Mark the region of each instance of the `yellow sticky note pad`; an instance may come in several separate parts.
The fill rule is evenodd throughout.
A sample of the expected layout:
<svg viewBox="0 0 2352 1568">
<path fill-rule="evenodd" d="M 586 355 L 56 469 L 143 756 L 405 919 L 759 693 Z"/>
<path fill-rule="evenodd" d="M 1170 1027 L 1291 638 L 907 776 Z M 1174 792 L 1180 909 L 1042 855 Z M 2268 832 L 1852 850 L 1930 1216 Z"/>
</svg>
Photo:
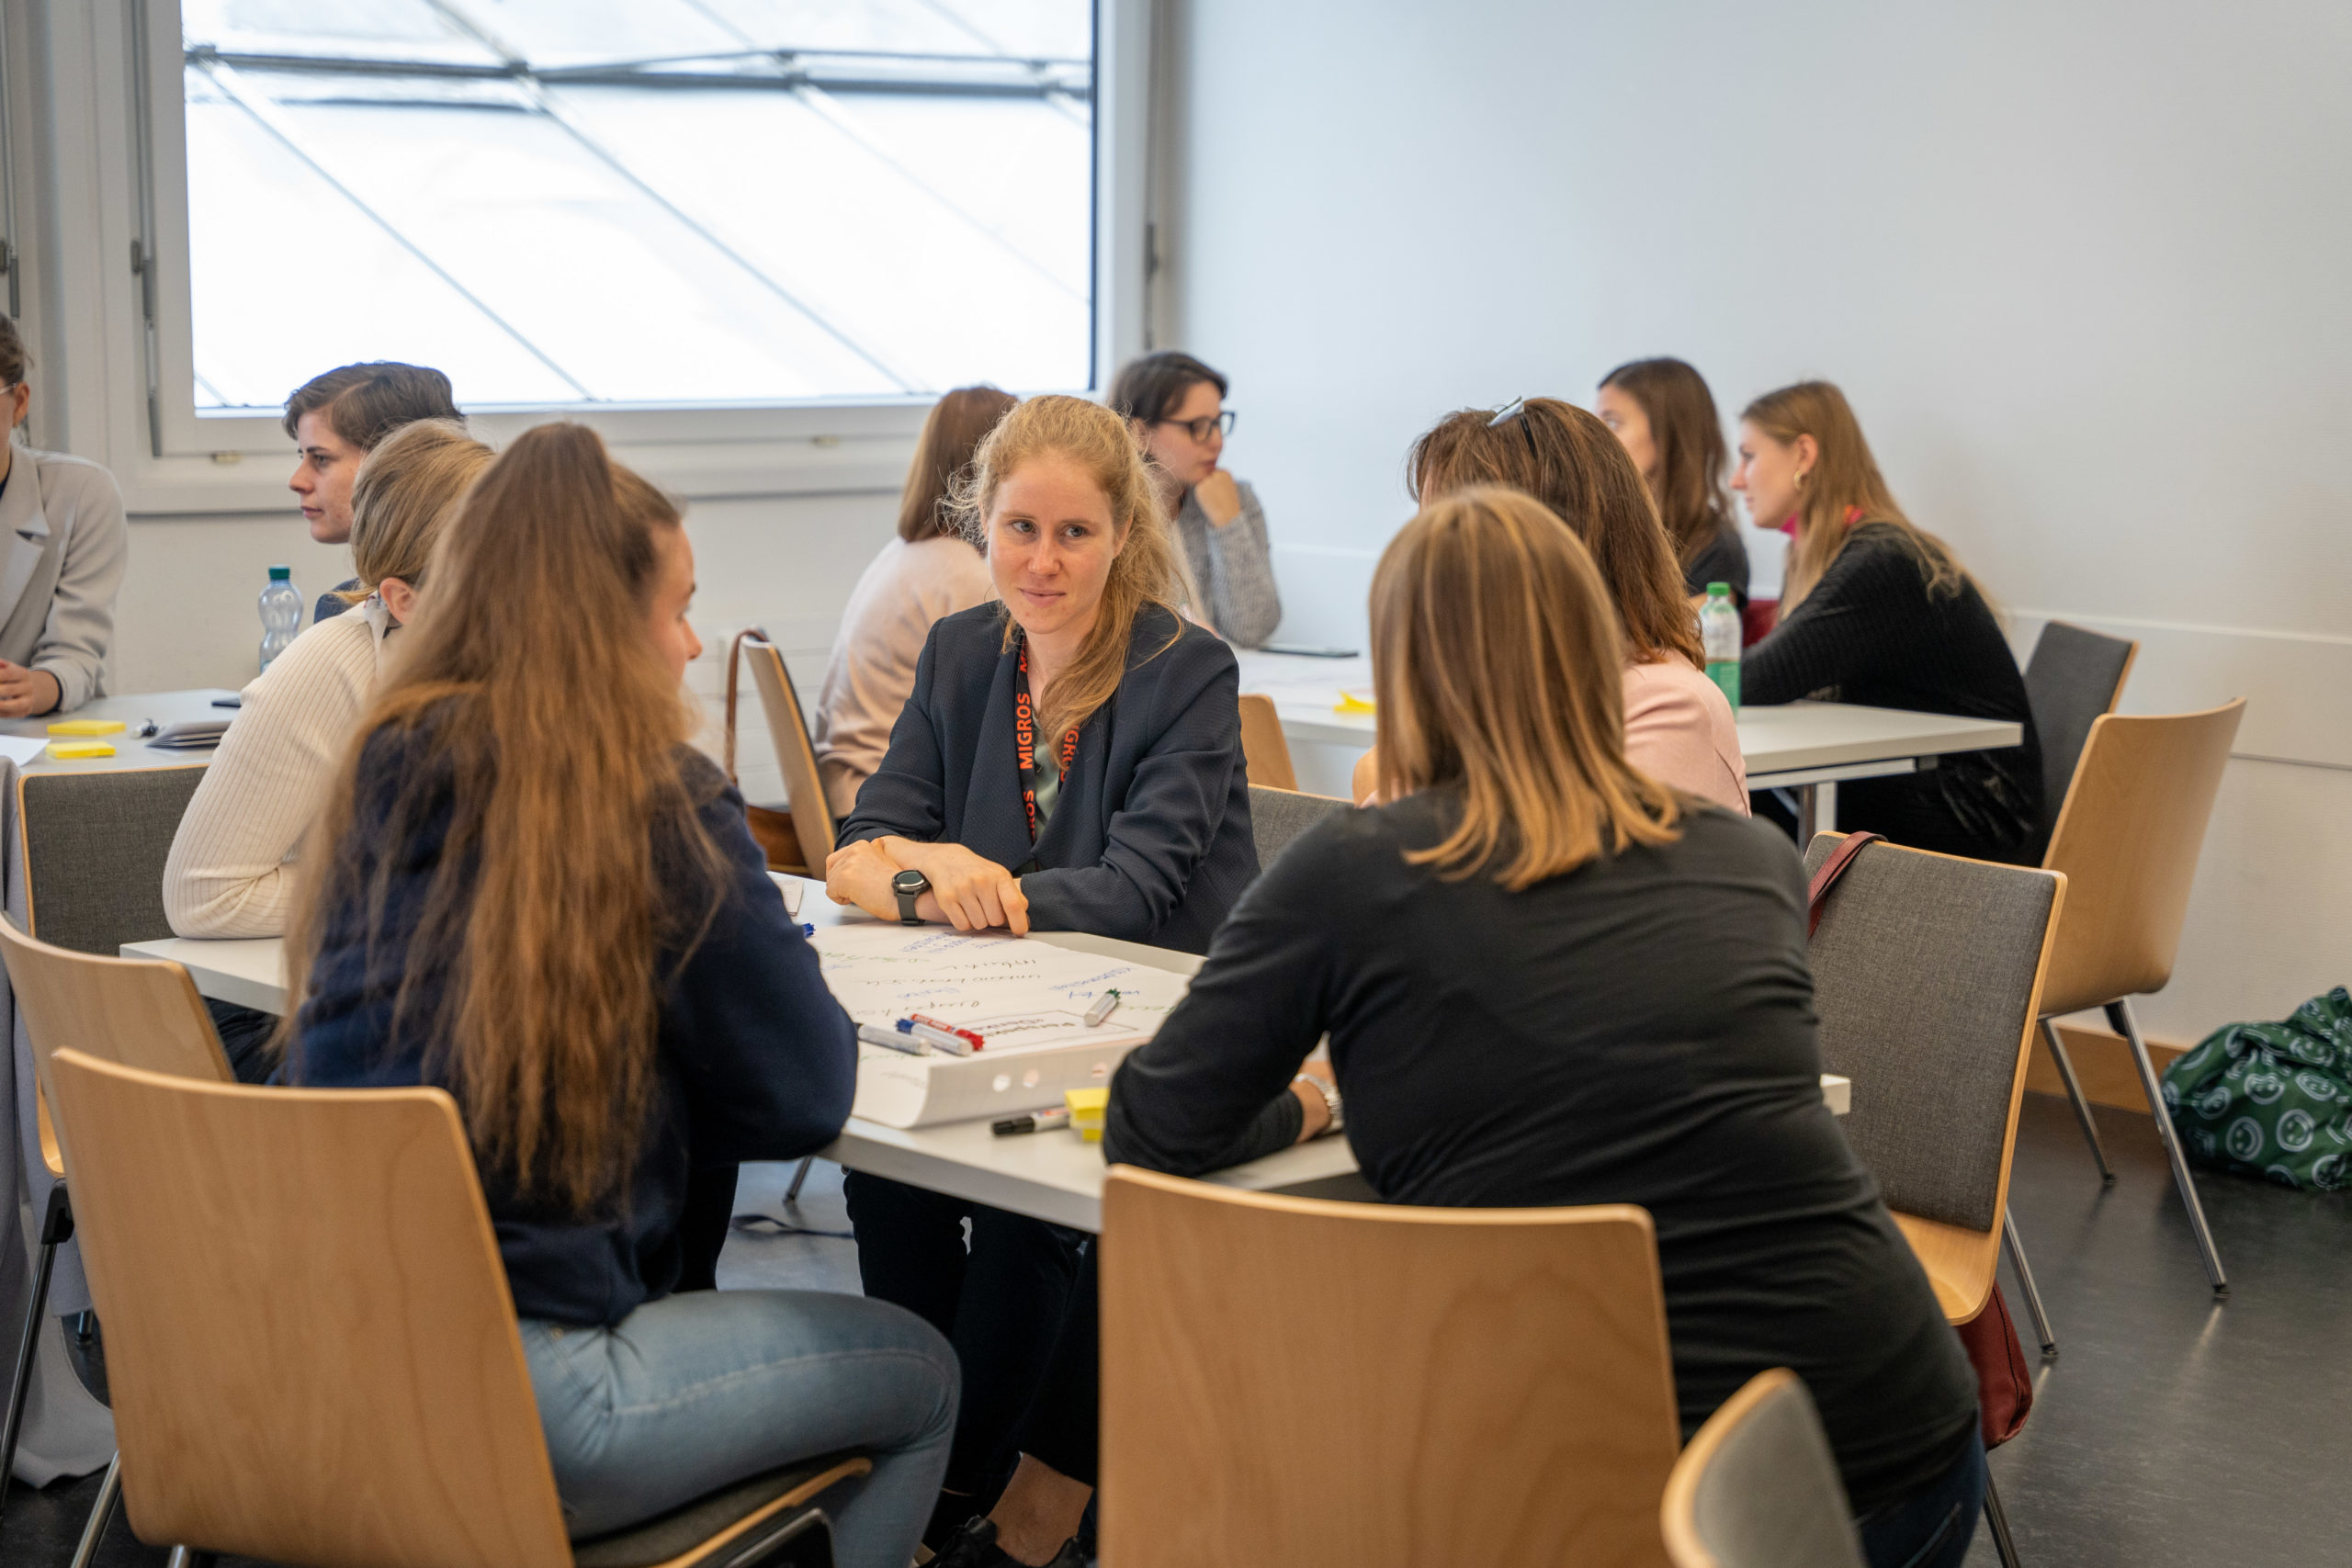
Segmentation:
<svg viewBox="0 0 2352 1568">
<path fill-rule="evenodd" d="M 52 742 L 49 748 L 49 754 L 54 759 L 72 760 L 108 757 L 116 754 L 114 746 L 104 742 L 85 740 L 67 742 Z"/>
<path fill-rule="evenodd" d="M 77 719 L 51 724 L 47 728 L 47 733 L 53 736 L 80 737 L 92 737 L 122 732 L 127 727 L 122 721 L 96 719 Z"/>
<path fill-rule="evenodd" d="M 1340 702 L 1334 705 L 1334 711 L 1339 713 L 1369 715 L 1376 712 L 1376 705 L 1342 689 Z"/>
<path fill-rule="evenodd" d="M 1071 1118 L 1071 1125 L 1085 1143 L 1099 1143 L 1102 1137 L 1109 1091 L 1107 1088 L 1089 1088 L 1065 1091 L 1065 1102 Z"/>
</svg>

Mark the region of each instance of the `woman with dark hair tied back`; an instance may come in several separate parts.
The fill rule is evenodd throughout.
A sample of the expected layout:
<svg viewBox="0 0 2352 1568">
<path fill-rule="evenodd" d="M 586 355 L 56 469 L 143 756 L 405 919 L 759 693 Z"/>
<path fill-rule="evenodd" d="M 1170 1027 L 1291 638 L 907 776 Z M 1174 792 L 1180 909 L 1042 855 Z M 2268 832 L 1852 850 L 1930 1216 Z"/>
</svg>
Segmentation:
<svg viewBox="0 0 2352 1568">
<path fill-rule="evenodd" d="M 1241 899 L 1182 1003 L 1114 1077 L 1102 1148 L 1105 1160 L 1196 1177 L 1343 1124 L 1364 1178 L 1385 1202 L 1482 1208 L 1639 1203 L 1654 1222 L 1681 1423 L 1686 1437 L 1757 1372 L 1791 1367 L 1815 1397 L 1872 1565 L 1952 1568 L 1964 1558 L 1984 1485 L 1974 1378 L 1928 1281 L 1822 1097 L 1803 865 L 1770 829 L 1669 791 L 1629 761 L 1613 661 L 1622 635 L 1594 558 L 1537 502 L 1505 490 L 1475 488 L 1437 497 L 1389 545 L 1375 573 L 1370 609 L 1383 807 L 1331 817 L 1292 843 Z M 1301 1096 L 1294 1074 L 1327 1034 L 1337 1091 Z M 1060 1442 L 1055 1467 L 1091 1461 L 1087 1443 Z"/>
<path fill-rule="evenodd" d="M 1597 566 L 1623 631 L 1616 667 L 1622 679 L 1626 752 L 1635 766 L 1668 784 L 1744 814 L 1747 808 L 1744 761 L 1729 702 L 1704 674 L 1696 626 L 1668 538 L 1639 473 L 1623 446 L 1596 417 L 1558 399 L 1519 399 L 1499 411 L 1471 409 L 1447 415 L 1416 442 L 1408 459 L 1411 491 L 1424 506 L 1448 493 L 1482 485 L 1508 486 L 1539 501 L 1582 542 Z M 1374 791 L 1370 754 L 1357 765 L 1354 794 L 1363 801 Z"/>
<path fill-rule="evenodd" d="M 952 389 L 936 403 L 926 419 L 905 484 L 895 538 L 885 545 L 858 581 L 844 609 L 816 705 L 812 742 L 829 804 L 837 819 L 851 814 L 860 786 L 886 755 L 892 728 L 913 687 L 916 665 L 933 625 L 944 616 L 983 604 L 992 593 L 986 562 L 950 508 L 954 486 L 967 474 L 974 449 L 1018 400 L 992 387 L 976 386 Z"/>
<path fill-rule="evenodd" d="M 0 316 L 0 536 L 8 550 L 0 564 L 10 595 L 0 599 L 0 718 L 20 718 L 72 710 L 104 694 L 104 667 L 111 638 L 116 601 L 128 562 L 128 534 L 120 493 L 107 470 L 79 457 L 19 446 L 14 437 L 30 411 L 29 355 L 14 320 Z"/>
<path fill-rule="evenodd" d="M 1722 426 L 1710 389 L 1696 369 L 1679 359 L 1661 357 L 1630 362 L 1613 368 L 1600 383 L 1593 410 L 1623 443 L 1650 491 L 1681 570 L 1686 593 L 1702 603 L 1712 581 L 1726 582 L 1737 608 L 1746 609 L 1750 569 L 1725 485 L 1729 460 Z"/>
<path fill-rule="evenodd" d="M 1137 357 L 1120 368 L 1108 393 L 1107 406 L 1126 420 L 1149 465 L 1152 480 L 1181 551 L 1180 563 L 1193 613 L 1230 642 L 1248 649 L 1264 646 L 1283 618 L 1265 520 L 1254 490 L 1220 467 L 1225 438 L 1234 428 L 1235 413 L 1221 405 L 1229 387 L 1227 377 L 1187 353 L 1162 351 Z"/>
<path fill-rule="evenodd" d="M 2007 750 L 1955 753 L 1920 773 L 1843 783 L 1837 802 L 1840 827 L 1874 831 L 1910 847 L 1996 861 L 2029 858 L 2043 800 L 2040 744 L 2022 676 L 1986 594 L 1945 542 L 1913 524 L 1894 501 L 1845 395 L 1833 384 L 1812 380 L 1764 394 L 1743 410 L 1735 487 L 1746 496 L 1757 526 L 1793 531 L 1776 629 L 1747 649 L 1740 673 L 1746 702 L 1761 705 L 1815 696 L 1860 705 L 2010 721 L 2022 726 L 2023 744 Z M 1792 831 L 1794 819 L 1770 807 Z"/>
<path fill-rule="evenodd" d="M 876 1471 L 835 1518 L 837 1561 L 867 1568 L 905 1568 L 936 1487 L 954 1425 L 958 1386 L 952 1350 L 912 1314 L 851 1295 L 770 1291 L 675 1292 L 690 1168 L 801 1156 L 835 1137 L 852 1103 L 854 1032 L 767 874 L 735 790 L 688 742 L 699 718 L 680 681 L 700 646 L 685 616 L 694 588 L 693 555 L 675 507 L 575 423 L 531 429 L 481 474 L 448 528 L 405 654 L 377 690 L 306 851 L 287 950 L 300 1010 L 289 1023 L 285 1077 L 305 1087 L 439 1086 L 458 1102 L 493 1220 L 569 1530 L 579 1540 L 638 1523 L 749 1476 L 844 1448 L 872 1451 Z"/>
</svg>

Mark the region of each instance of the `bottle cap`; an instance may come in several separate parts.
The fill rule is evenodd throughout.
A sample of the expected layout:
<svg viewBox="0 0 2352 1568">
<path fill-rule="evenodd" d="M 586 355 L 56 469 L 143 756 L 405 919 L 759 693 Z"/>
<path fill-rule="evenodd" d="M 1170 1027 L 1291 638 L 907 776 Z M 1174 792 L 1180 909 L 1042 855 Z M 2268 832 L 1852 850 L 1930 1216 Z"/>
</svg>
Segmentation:
<svg viewBox="0 0 2352 1568">
<path fill-rule="evenodd" d="M 1709 597 L 1728 597 L 1730 592 L 1730 585 L 1724 581 L 1712 581 L 1706 585 Z"/>
<path fill-rule="evenodd" d="M 290 581 L 290 566 L 274 565 L 267 570 L 270 581 Z"/>
</svg>

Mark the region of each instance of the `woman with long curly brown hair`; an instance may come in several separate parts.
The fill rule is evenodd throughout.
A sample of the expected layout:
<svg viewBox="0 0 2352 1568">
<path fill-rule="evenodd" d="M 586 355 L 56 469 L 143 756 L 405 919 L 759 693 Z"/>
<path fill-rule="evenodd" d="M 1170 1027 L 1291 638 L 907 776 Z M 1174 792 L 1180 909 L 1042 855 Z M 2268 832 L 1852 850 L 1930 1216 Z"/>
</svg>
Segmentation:
<svg viewBox="0 0 2352 1568">
<path fill-rule="evenodd" d="M 458 1102 L 494 1222 L 569 1529 L 581 1538 L 634 1524 L 757 1472 L 848 1447 L 872 1450 L 876 1472 L 835 1521 L 840 1562 L 905 1568 L 944 1462 L 957 1399 L 954 1357 L 941 1337 L 910 1314 L 850 1296 L 761 1291 L 676 1292 L 690 1169 L 812 1153 L 837 1134 L 852 1102 L 854 1032 L 769 878 L 735 791 L 687 741 L 697 721 L 680 678 L 701 647 L 687 619 L 694 558 L 676 508 L 575 423 L 527 431 L 480 477 L 447 531 L 408 650 L 374 697 L 314 833 L 288 945 L 300 1009 L 290 1026 L 287 1077 L 311 1088 L 435 1084 Z"/>
</svg>

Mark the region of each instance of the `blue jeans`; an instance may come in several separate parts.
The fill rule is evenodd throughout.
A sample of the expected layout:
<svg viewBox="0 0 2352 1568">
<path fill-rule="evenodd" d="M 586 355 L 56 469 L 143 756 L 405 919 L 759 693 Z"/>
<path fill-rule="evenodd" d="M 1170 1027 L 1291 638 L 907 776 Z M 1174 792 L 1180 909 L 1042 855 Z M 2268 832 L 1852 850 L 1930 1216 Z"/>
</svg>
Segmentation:
<svg viewBox="0 0 2352 1568">
<path fill-rule="evenodd" d="M 752 1474 L 844 1449 L 870 1451 L 875 1470 L 844 1504 L 830 1507 L 841 1568 L 907 1568 L 936 1495 L 956 1424 L 960 1374 L 945 1339 L 910 1312 L 860 1297 L 803 1291 L 698 1292 L 646 1303 L 611 1330 L 524 1319 L 520 1331 L 569 1531 L 577 1540 L 641 1522 Z"/>
<path fill-rule="evenodd" d="M 1985 1494 L 1985 1455 L 1978 1425 L 1972 1420 L 1967 1446 L 1944 1475 L 1912 1495 L 1879 1506 L 1856 1521 L 1870 1568 L 1959 1568 L 1967 1555 Z"/>
</svg>

